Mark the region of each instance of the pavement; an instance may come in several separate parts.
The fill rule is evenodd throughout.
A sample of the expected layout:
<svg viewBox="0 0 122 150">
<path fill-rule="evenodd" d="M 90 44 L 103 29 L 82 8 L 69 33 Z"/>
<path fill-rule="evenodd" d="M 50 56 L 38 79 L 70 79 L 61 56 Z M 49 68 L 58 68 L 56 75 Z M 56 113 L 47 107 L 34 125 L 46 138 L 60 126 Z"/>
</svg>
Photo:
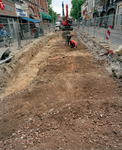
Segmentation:
<svg viewBox="0 0 122 150">
<path fill-rule="evenodd" d="M 40 33 L 38 38 L 34 38 L 34 35 L 30 37 L 28 37 L 28 33 L 26 39 L 21 40 L 20 44 L 19 42 L 18 44 L 17 38 L 14 42 L 14 43 L 11 44 L 10 47 L 5 47 L 3 42 L 0 42 L 0 59 L 2 55 L 7 49 L 8 49 L 15 54 L 16 54 L 23 50 L 25 47 L 26 46 L 38 39 L 41 38 L 42 38 L 42 33 L 41 35 Z M 44 35 L 50 33 L 52 31 L 54 31 L 54 27 L 52 26 L 49 28 L 44 28 Z"/>
<path fill-rule="evenodd" d="M 19 43 L 20 45 L 20 47 L 18 46 L 18 41 L 16 41 L 9 46 L 11 47 L 6 47 L 5 48 L 4 43 L 0 43 L 0 44 L 4 46 L 2 47 L 0 47 L 0 59 L 2 55 L 8 48 L 12 53 L 16 54 L 22 51 L 22 49 L 23 51 L 25 47 L 36 40 L 41 38 L 42 37 L 37 37 L 39 38 L 27 39 L 21 40 L 21 43 Z M 1 61 L 0 60 L 0 62 L 1 62 Z"/>
<path fill-rule="evenodd" d="M 91 35 L 91 37 L 95 37 L 98 42 L 105 42 L 103 41 L 107 42 L 108 42 L 109 45 L 111 49 L 112 49 L 116 50 L 122 43 L 122 32 L 121 30 L 117 30 L 111 29 L 111 33 L 110 38 L 108 41 L 106 41 L 106 38 L 105 40 L 107 29 L 105 28 L 101 28 L 95 27 L 97 28 L 91 27 L 89 27 L 89 28 L 85 26 L 84 28 L 84 32 L 86 32 L 86 33 Z M 80 25 L 80 29 L 82 30 L 82 28 Z"/>
</svg>

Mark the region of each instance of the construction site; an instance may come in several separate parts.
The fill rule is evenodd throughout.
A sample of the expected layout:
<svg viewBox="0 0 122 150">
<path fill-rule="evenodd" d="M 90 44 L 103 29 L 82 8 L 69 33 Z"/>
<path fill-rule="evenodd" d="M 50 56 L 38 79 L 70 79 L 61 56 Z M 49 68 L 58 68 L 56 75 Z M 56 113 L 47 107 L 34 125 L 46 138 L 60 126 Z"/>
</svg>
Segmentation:
<svg viewBox="0 0 122 150">
<path fill-rule="evenodd" d="M 3 64 L 0 67 L 0 109 L 0 150 L 8 150 L 12 149 L 17 150 L 68 150 L 101 150 L 105 149 L 114 150 L 122 150 L 122 84 L 121 71 L 113 70 L 110 64 L 114 63 L 116 69 L 115 61 L 110 62 L 113 55 L 109 54 L 101 57 L 101 52 L 106 52 L 106 48 L 96 43 L 96 49 L 91 47 L 94 46 L 88 41 L 83 40 L 83 33 L 82 36 L 76 28 L 74 31 L 70 31 L 73 35 L 72 39 L 77 42 L 77 48 L 72 48 L 69 46 L 65 46 L 65 38 L 62 37 L 62 33 L 66 31 L 52 32 L 30 44 L 13 58 L 11 62 Z M 120 64 L 120 70 L 122 61 L 118 60 L 117 64 Z M 93 42 L 95 45 L 95 41 L 91 41 Z"/>
</svg>

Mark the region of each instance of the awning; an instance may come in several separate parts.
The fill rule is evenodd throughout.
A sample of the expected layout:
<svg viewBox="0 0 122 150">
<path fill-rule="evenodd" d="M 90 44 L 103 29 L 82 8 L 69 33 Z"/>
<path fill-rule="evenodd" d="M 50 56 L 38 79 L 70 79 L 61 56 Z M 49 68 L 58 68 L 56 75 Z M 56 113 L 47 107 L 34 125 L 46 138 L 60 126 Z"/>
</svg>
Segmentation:
<svg viewBox="0 0 122 150">
<path fill-rule="evenodd" d="M 40 23 L 41 21 L 30 18 L 23 17 L 19 17 L 22 19 L 35 23 Z"/>
<path fill-rule="evenodd" d="M 52 20 L 52 17 L 50 15 L 43 12 L 41 12 L 42 16 L 42 19 L 45 20 Z"/>
</svg>

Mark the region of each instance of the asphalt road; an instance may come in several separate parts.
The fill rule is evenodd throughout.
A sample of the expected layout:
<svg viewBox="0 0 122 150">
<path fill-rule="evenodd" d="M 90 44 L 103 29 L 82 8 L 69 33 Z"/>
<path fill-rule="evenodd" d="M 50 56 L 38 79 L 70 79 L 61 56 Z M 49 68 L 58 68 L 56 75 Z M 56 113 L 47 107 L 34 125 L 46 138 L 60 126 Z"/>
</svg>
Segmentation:
<svg viewBox="0 0 122 150">
<path fill-rule="evenodd" d="M 107 41 L 105 40 L 104 40 L 106 36 L 106 33 L 107 29 L 103 28 L 99 28 L 98 30 L 97 26 L 94 30 L 94 27 L 89 27 L 89 28 L 85 26 L 84 29 L 86 30 L 84 30 L 86 33 L 91 35 L 91 37 L 95 36 L 97 41 L 102 42 L 103 41 Z M 108 41 L 108 43 L 111 49 L 117 49 L 122 43 L 122 31 L 118 30 L 113 30 L 112 28 L 110 38 Z M 80 26 L 81 31 L 82 29 L 82 27 Z"/>
</svg>

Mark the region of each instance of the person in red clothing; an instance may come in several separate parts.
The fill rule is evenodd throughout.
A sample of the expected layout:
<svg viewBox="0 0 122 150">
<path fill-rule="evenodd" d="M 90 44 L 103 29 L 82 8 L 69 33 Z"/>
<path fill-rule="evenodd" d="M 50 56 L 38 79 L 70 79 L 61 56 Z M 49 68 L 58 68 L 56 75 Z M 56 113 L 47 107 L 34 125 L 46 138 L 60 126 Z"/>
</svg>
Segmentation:
<svg viewBox="0 0 122 150">
<path fill-rule="evenodd" d="M 72 48 L 76 48 L 77 46 L 77 45 L 76 41 L 72 40 L 70 40 L 69 44 L 71 47 Z"/>
</svg>

